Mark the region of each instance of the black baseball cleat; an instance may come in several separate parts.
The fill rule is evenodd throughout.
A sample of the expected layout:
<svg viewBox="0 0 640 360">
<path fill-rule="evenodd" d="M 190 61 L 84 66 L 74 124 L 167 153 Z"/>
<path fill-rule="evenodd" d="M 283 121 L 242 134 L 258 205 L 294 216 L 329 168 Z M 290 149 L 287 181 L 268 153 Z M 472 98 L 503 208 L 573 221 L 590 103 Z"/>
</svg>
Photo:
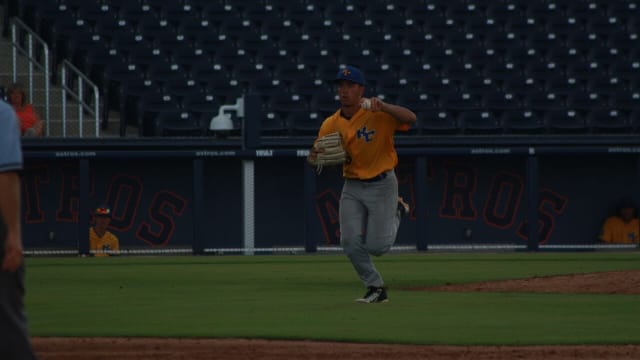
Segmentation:
<svg viewBox="0 0 640 360">
<path fill-rule="evenodd" d="M 355 300 L 355 302 L 362 303 L 384 303 L 389 301 L 385 287 L 369 287 L 368 290 L 363 297 Z"/>
<path fill-rule="evenodd" d="M 398 202 L 397 209 L 399 217 L 401 218 L 406 215 L 409 214 L 410 210 L 409 204 L 408 203 L 404 201 L 402 197 L 398 197 Z"/>
</svg>

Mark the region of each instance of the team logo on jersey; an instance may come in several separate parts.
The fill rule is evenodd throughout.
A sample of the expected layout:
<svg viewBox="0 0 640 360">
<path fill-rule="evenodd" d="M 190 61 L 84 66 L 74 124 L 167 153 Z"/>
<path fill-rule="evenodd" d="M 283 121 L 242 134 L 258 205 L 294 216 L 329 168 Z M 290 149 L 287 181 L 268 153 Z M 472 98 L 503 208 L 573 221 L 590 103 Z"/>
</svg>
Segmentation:
<svg viewBox="0 0 640 360">
<path fill-rule="evenodd" d="M 358 130 L 357 131 L 357 138 L 359 139 L 364 138 L 365 142 L 369 142 L 373 140 L 373 136 L 375 133 L 375 129 L 372 129 L 368 131 L 366 126 Z"/>
</svg>

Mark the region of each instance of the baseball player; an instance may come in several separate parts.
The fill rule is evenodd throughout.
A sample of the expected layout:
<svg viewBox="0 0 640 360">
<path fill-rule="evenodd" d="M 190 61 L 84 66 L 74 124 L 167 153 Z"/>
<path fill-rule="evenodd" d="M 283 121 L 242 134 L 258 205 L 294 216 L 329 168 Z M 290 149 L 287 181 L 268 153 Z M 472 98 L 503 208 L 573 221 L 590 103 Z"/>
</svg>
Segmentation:
<svg viewBox="0 0 640 360">
<path fill-rule="evenodd" d="M 35 359 L 28 333 L 23 301 L 24 295 L 24 273 L 22 240 L 21 233 L 20 198 L 21 194 L 19 172 L 22 168 L 22 158 L 19 129 L 19 123 L 14 111 L 7 103 L 0 101 L 0 258 L 1 262 L 0 277 L 0 355 L 1 359 L 14 360 Z"/>
<path fill-rule="evenodd" d="M 336 132 L 340 134 L 343 148 L 347 155 L 343 167 L 344 184 L 340 200 L 339 210 L 341 243 L 355 270 L 367 289 L 365 295 L 355 301 L 365 303 L 377 303 L 389 301 L 382 277 L 373 264 L 370 255 L 380 256 L 388 252 L 395 240 L 401 217 L 409 211 L 409 206 L 398 195 L 398 184 L 394 169 L 397 165 L 398 161 L 393 138 L 395 131 L 406 131 L 416 119 L 416 115 L 407 108 L 385 102 L 378 98 L 364 98 L 365 80 L 363 73 L 353 66 L 347 66 L 339 70 L 335 80 L 341 106 L 339 110 L 324 121 L 321 126 L 316 144 L 325 136 Z M 308 157 L 309 163 L 317 165 L 324 151 L 321 147 L 313 146 Z"/>
<path fill-rule="evenodd" d="M 102 257 L 116 254 L 119 250 L 119 239 L 112 233 L 108 229 L 111 219 L 111 209 L 108 205 L 104 204 L 97 207 L 94 212 L 94 226 L 89 228 L 90 251 L 97 257 Z"/>
<path fill-rule="evenodd" d="M 601 241 L 608 243 L 618 243 L 637 244 L 640 240 L 640 221 L 637 216 L 637 208 L 633 201 L 629 198 L 624 198 L 618 206 L 616 215 L 608 217 L 604 223 L 599 237 Z"/>
</svg>

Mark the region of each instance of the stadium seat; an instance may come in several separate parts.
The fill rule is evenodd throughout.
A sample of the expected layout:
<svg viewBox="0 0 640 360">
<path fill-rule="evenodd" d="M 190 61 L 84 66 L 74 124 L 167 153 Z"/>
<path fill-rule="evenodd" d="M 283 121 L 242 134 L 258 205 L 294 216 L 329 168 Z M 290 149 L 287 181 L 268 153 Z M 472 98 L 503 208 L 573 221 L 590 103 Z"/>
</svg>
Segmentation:
<svg viewBox="0 0 640 360">
<path fill-rule="evenodd" d="M 416 127 L 419 132 L 426 135 L 443 134 L 454 134 L 460 131 L 456 120 L 450 113 L 441 109 L 436 111 L 416 111 L 417 121 Z"/>
<path fill-rule="evenodd" d="M 550 110 L 545 112 L 545 120 L 552 132 L 561 133 L 583 133 L 588 131 L 588 128 L 585 123 L 584 119 L 578 111 L 570 109 L 560 109 L 558 110 Z"/>
<path fill-rule="evenodd" d="M 313 95 L 310 102 L 310 109 L 319 113 L 327 116 L 337 111 L 340 106 L 336 94 L 332 92 L 324 92 Z"/>
<path fill-rule="evenodd" d="M 494 116 L 491 111 L 483 110 L 472 110 L 468 111 L 463 111 L 458 114 L 458 124 L 466 134 L 479 134 L 498 133 L 502 133 L 504 130 L 500 123 L 500 119 Z"/>
<path fill-rule="evenodd" d="M 626 110 L 640 109 L 640 90 L 636 89 L 632 90 L 618 90 L 617 92 L 610 94 L 609 104 L 613 107 L 617 109 Z"/>
<path fill-rule="evenodd" d="M 632 127 L 626 114 L 620 110 L 614 109 L 597 109 L 589 112 L 586 119 L 587 125 L 591 127 L 600 133 L 626 133 L 631 131 Z"/>
<path fill-rule="evenodd" d="M 158 93 L 148 93 L 141 97 L 138 106 L 138 128 L 141 136 L 157 136 L 161 135 L 161 128 L 158 122 L 158 115 L 161 113 L 174 113 L 180 111 L 179 103 L 170 95 L 157 92 Z"/>
<path fill-rule="evenodd" d="M 517 76 L 512 78 L 506 79 L 501 83 L 501 89 L 506 92 L 510 92 L 520 94 L 525 94 L 529 93 L 543 90 L 544 84 L 543 82 L 528 76 Z"/>
<path fill-rule="evenodd" d="M 572 109 L 585 110 L 595 110 L 605 108 L 607 105 L 607 99 L 603 97 L 600 93 L 596 92 L 574 92 L 576 93 L 569 94 L 567 98 L 567 106 Z"/>
<path fill-rule="evenodd" d="M 460 80 L 460 89 L 463 91 L 477 93 L 485 93 L 490 92 L 496 89 L 496 87 L 500 84 L 496 84 L 493 79 L 485 77 L 473 75 L 471 76 Z"/>
<path fill-rule="evenodd" d="M 201 119 L 195 116 L 188 111 L 182 110 L 174 110 L 170 111 L 160 111 L 153 121 L 155 128 L 155 135 L 166 136 L 203 136 L 209 124 L 208 122 L 202 122 Z"/>
<path fill-rule="evenodd" d="M 496 111 L 519 109 L 523 106 L 520 98 L 513 93 L 505 93 L 498 91 L 488 91 L 483 93 L 482 100 L 482 107 L 487 110 Z"/>
<path fill-rule="evenodd" d="M 544 89 L 548 92 L 565 95 L 568 95 L 585 90 L 583 84 L 577 79 L 573 77 L 568 77 L 560 75 L 561 76 L 549 76 L 545 82 Z"/>
<path fill-rule="evenodd" d="M 179 79 L 165 81 L 161 83 L 162 88 L 162 92 L 172 95 L 175 99 L 181 103 L 187 98 L 198 96 L 204 92 L 204 88 L 201 83 L 191 78 L 184 77 Z"/>
<path fill-rule="evenodd" d="M 539 91 L 537 92 L 531 92 L 524 94 L 524 108 L 530 109 L 534 111 L 547 110 L 553 110 L 557 111 L 565 108 L 565 98 L 557 94 L 551 93 L 544 91 Z"/>
<path fill-rule="evenodd" d="M 287 125 L 286 127 L 285 121 L 280 113 L 275 111 L 264 111 L 264 117 L 260 120 L 261 128 L 261 134 L 266 135 L 285 135 L 289 133 L 289 129 Z"/>
<path fill-rule="evenodd" d="M 502 111 L 501 118 L 502 123 L 508 133 L 519 133 L 536 134 L 543 133 L 546 129 L 543 116 L 533 110 L 527 109 L 514 109 L 512 110 L 508 110 Z"/>
<path fill-rule="evenodd" d="M 288 127 L 291 128 L 294 134 L 303 135 L 316 135 L 325 117 L 318 112 L 311 112 L 307 110 L 297 110 L 295 111 L 290 111 L 287 116 L 285 120 Z"/>
<path fill-rule="evenodd" d="M 440 96 L 439 104 L 445 109 L 449 111 L 472 110 L 477 110 L 480 106 L 480 99 L 477 94 L 467 93 L 462 93 L 452 92 Z"/>
<path fill-rule="evenodd" d="M 629 89 L 628 83 L 625 80 L 627 79 L 622 79 L 616 76 L 599 75 L 595 75 L 587 80 L 586 89 L 587 91 L 594 92 L 613 93 L 621 89 Z"/>
<path fill-rule="evenodd" d="M 201 119 L 201 121 L 213 118 L 218 112 L 219 106 L 221 105 L 219 101 L 217 101 L 216 97 L 203 91 L 195 94 L 190 94 L 182 99 L 182 108 L 192 113 L 193 116 Z"/>
</svg>

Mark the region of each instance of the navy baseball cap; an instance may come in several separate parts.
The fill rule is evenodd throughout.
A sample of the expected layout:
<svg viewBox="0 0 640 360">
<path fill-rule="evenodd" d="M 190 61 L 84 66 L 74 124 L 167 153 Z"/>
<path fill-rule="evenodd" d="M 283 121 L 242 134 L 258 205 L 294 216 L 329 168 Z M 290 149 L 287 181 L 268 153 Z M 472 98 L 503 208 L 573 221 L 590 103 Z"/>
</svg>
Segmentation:
<svg viewBox="0 0 640 360">
<path fill-rule="evenodd" d="M 338 73 L 335 79 L 336 82 L 340 80 L 345 80 L 353 82 L 365 86 L 365 79 L 363 74 L 361 70 L 355 67 L 351 66 L 346 66 L 339 69 Z"/>
<path fill-rule="evenodd" d="M 102 204 L 96 208 L 94 212 L 94 216 L 100 216 L 111 217 L 111 209 L 108 205 L 104 204 Z"/>
</svg>

